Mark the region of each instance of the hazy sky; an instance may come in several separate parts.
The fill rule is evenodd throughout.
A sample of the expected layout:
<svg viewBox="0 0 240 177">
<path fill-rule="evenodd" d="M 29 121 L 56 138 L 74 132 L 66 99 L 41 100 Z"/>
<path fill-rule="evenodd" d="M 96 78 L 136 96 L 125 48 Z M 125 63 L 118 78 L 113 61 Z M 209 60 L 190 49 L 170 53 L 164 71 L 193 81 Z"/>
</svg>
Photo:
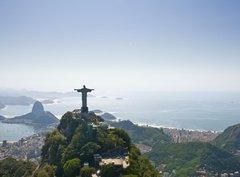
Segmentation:
<svg viewBox="0 0 240 177">
<path fill-rule="evenodd" d="M 223 91 L 240 91 L 240 0 L 234 0 L 134 0 L 46 0 L 15 0 L 0 0 L 0 87 L 8 88 L 46 90 L 68 91 L 85 84 L 90 87 L 100 90 L 108 89 L 114 92 L 130 90 L 150 90 Z"/>
</svg>

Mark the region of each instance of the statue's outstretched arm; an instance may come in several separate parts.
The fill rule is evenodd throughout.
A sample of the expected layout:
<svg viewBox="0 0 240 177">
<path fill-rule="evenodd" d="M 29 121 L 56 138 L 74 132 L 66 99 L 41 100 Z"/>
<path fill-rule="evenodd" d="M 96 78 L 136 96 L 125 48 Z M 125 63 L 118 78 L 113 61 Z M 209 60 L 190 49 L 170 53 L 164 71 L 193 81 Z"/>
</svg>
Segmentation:
<svg viewBox="0 0 240 177">
<path fill-rule="evenodd" d="M 74 91 L 81 92 L 82 89 L 74 89 Z"/>
</svg>

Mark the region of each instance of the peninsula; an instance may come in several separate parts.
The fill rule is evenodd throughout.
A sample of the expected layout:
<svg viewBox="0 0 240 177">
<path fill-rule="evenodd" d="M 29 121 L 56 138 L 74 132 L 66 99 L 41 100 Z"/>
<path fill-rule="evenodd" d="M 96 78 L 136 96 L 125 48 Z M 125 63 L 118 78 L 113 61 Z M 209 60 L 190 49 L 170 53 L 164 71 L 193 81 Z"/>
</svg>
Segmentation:
<svg viewBox="0 0 240 177">
<path fill-rule="evenodd" d="M 58 123 L 59 121 L 53 114 L 47 111 L 45 111 L 43 106 L 41 102 L 37 101 L 36 101 L 33 106 L 32 110 L 33 111 L 29 113 L 21 116 L 17 116 L 13 118 L 4 119 L 2 122 L 5 123 L 20 123 L 34 125 L 38 125 L 43 126 L 51 124 Z"/>
</svg>

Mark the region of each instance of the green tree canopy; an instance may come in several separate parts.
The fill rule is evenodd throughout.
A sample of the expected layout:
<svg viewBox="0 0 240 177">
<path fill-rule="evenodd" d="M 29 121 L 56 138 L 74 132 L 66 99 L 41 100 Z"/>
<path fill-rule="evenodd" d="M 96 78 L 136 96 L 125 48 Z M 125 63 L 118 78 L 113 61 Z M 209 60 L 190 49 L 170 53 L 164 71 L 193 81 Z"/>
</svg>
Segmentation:
<svg viewBox="0 0 240 177">
<path fill-rule="evenodd" d="M 77 177 L 75 176 L 79 175 L 80 171 L 80 159 L 76 158 L 72 159 L 67 161 L 66 162 L 63 167 L 64 171 L 64 176 L 69 177 Z"/>
<path fill-rule="evenodd" d="M 26 162 L 21 160 L 17 160 L 12 158 L 7 158 L 5 159 L 0 161 L 0 176 L 3 177 L 3 176 L 8 177 L 13 177 L 11 176 L 18 177 L 28 177 L 32 176 L 32 174 L 36 166 L 34 163 L 30 162 Z"/>
<path fill-rule="evenodd" d="M 37 177 L 54 177 L 55 176 L 55 172 L 54 167 L 50 166 L 49 164 L 45 164 L 43 168 L 39 171 Z"/>
<path fill-rule="evenodd" d="M 80 172 L 81 176 L 82 177 L 92 177 L 92 173 L 93 175 L 96 171 L 96 169 L 91 167 L 83 167 L 83 169 L 82 167 L 80 171 L 82 172 Z"/>
<path fill-rule="evenodd" d="M 120 173 L 118 172 L 113 164 L 109 164 L 107 165 L 103 165 L 101 169 L 101 176 L 106 177 L 119 177 L 120 175 Z"/>
</svg>

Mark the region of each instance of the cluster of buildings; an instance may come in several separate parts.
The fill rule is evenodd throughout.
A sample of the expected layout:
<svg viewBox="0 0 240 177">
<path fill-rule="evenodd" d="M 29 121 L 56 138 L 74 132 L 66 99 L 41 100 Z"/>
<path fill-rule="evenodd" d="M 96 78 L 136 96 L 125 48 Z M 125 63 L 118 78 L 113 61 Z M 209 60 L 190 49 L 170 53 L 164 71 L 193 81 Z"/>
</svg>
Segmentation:
<svg viewBox="0 0 240 177">
<path fill-rule="evenodd" d="M 231 173 L 220 173 L 208 172 L 204 170 L 200 170 L 195 173 L 197 173 L 196 177 L 240 177 L 240 173 L 238 171 Z M 172 173 L 166 172 L 165 172 L 161 175 L 164 177 L 176 177 L 176 172 L 174 169 Z"/>
<path fill-rule="evenodd" d="M 44 135 L 42 134 L 34 134 L 34 135 L 24 138 L 16 142 L 7 142 L 5 139 L 0 145 L 0 160 L 2 160 L 8 157 L 11 157 L 17 159 L 25 160 L 29 160 L 35 162 L 37 162 L 40 158 L 41 153 L 41 149 L 44 143 Z"/>
<path fill-rule="evenodd" d="M 211 141 L 217 137 L 221 132 L 205 131 L 187 130 L 183 129 L 179 129 L 163 128 L 163 131 L 167 134 L 171 136 L 175 143 L 192 142 L 207 142 Z"/>
<path fill-rule="evenodd" d="M 205 170 L 200 170 L 196 172 L 198 173 L 197 174 L 201 177 L 209 177 L 207 176 L 212 177 L 240 177 L 240 175 L 239 171 L 234 172 L 230 173 L 219 173 L 209 172 Z"/>
<path fill-rule="evenodd" d="M 101 170 L 102 166 L 109 165 L 113 165 L 117 171 L 121 171 L 129 166 L 129 157 L 127 153 L 124 149 L 116 149 L 117 152 L 114 152 L 112 155 L 111 152 L 106 155 L 108 156 L 104 156 L 107 154 L 94 154 L 94 167 Z"/>
<path fill-rule="evenodd" d="M 206 170 L 202 169 L 198 169 L 200 170 L 196 171 L 196 177 L 240 177 L 240 172 L 238 171 L 230 173 L 222 173 L 210 172 Z M 160 174 L 161 173 L 163 177 L 174 177 L 178 176 L 176 174 L 176 170 L 172 170 L 171 174 L 170 172 L 162 172 L 161 170 Z M 163 163 L 162 165 L 164 166 Z"/>
<path fill-rule="evenodd" d="M 231 174 L 225 173 L 221 174 L 221 177 L 240 177 L 240 173 L 237 171 L 238 172 L 230 173 Z"/>
<path fill-rule="evenodd" d="M 38 163 L 40 160 L 42 145 L 43 147 L 44 143 L 45 134 L 41 133 L 37 134 L 35 134 L 31 136 L 24 138 L 16 142 L 7 142 L 9 141 L 5 140 L 2 142 L 0 142 L 0 160 L 2 160 L 8 157 L 10 157 L 21 160 L 27 160 Z M 129 165 L 128 149 L 127 148 L 119 147 L 114 147 L 116 148 L 112 150 L 102 154 L 94 154 L 94 166 L 100 168 L 105 165 L 111 164 L 115 166 L 119 171 L 123 169 L 128 167 Z M 101 127 L 103 126 L 105 128 L 106 124 L 102 125 L 98 125 Z M 89 166 L 88 162 L 83 166 Z M 114 128 L 112 127 L 108 127 L 109 129 Z"/>
</svg>

